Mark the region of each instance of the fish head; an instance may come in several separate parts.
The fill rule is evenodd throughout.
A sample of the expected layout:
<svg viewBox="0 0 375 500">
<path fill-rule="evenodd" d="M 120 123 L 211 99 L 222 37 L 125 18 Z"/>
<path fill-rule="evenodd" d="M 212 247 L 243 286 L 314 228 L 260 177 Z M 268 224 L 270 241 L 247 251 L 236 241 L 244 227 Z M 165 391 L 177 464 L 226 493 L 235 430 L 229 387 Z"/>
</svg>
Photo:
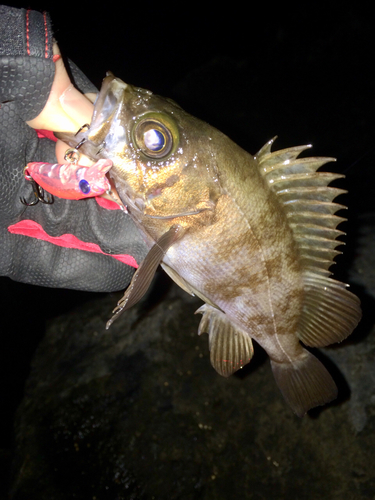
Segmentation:
<svg viewBox="0 0 375 500">
<path fill-rule="evenodd" d="M 93 116 L 89 128 L 75 137 L 75 143 L 86 139 L 80 150 L 94 160 L 101 158 L 108 158 L 114 163 L 110 173 L 120 197 L 129 210 L 146 217 L 171 218 L 175 215 L 197 214 L 212 209 L 220 193 L 220 186 L 213 143 L 220 132 L 182 110 L 174 101 L 156 95 L 149 91 L 129 85 L 110 74 L 105 79 L 95 104 Z M 64 134 L 58 134 L 65 141 Z"/>
</svg>

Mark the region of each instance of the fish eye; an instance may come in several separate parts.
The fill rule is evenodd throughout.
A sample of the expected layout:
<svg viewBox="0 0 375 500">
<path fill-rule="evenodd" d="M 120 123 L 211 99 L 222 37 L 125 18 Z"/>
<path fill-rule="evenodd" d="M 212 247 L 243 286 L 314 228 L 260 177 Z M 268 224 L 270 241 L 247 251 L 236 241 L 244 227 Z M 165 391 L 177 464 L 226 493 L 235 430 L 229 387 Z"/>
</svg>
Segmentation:
<svg viewBox="0 0 375 500">
<path fill-rule="evenodd" d="M 142 152 L 145 156 L 156 159 L 163 158 L 169 155 L 174 148 L 177 141 L 177 135 L 176 131 L 169 119 L 165 116 L 157 113 L 150 113 L 147 115 L 142 117 L 141 120 L 136 123 L 133 132 L 133 138 L 136 145 Z"/>
</svg>

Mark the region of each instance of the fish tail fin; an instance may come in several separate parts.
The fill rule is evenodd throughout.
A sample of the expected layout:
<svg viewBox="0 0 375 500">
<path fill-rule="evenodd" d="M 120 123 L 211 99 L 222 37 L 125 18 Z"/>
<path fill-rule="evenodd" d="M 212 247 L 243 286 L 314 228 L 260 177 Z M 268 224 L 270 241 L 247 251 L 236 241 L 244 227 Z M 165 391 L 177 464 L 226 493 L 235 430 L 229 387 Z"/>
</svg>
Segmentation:
<svg viewBox="0 0 375 500">
<path fill-rule="evenodd" d="M 310 409 L 316 406 L 323 405 L 333 400 L 337 397 L 337 389 L 336 385 L 328 371 L 318 359 L 308 351 L 304 349 L 301 357 L 291 363 L 281 363 L 271 360 L 271 365 L 276 382 L 286 401 L 297 416 L 301 417 Z"/>
</svg>

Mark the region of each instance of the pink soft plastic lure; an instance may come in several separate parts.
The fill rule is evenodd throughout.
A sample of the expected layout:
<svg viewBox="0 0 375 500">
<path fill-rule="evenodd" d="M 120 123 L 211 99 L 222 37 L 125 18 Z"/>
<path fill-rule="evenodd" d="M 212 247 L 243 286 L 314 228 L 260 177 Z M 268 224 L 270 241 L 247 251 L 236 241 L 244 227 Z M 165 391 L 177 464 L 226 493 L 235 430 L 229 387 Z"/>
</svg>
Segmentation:
<svg viewBox="0 0 375 500">
<path fill-rule="evenodd" d="M 76 200 L 91 197 L 100 196 L 110 189 L 110 184 L 105 174 L 109 171 L 112 166 L 112 160 L 102 159 L 89 167 L 71 163 L 63 164 L 54 164 L 42 162 L 36 162 L 28 163 L 25 169 L 25 175 L 26 179 L 31 178 L 46 191 L 60 198 Z"/>
</svg>

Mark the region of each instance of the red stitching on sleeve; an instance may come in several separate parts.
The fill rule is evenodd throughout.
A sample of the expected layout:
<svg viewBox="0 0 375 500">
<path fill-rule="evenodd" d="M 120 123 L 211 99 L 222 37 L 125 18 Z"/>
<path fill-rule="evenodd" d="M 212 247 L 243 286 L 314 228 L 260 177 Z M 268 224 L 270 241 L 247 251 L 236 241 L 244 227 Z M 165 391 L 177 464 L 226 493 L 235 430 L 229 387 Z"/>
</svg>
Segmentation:
<svg viewBox="0 0 375 500">
<path fill-rule="evenodd" d="M 45 58 L 48 58 L 48 29 L 47 25 L 46 12 L 44 12 L 43 15 L 44 20 L 45 36 Z"/>
<path fill-rule="evenodd" d="M 28 9 L 26 13 L 26 34 L 27 48 L 27 52 L 30 57 L 30 47 L 29 30 L 29 15 L 30 9 Z"/>
</svg>

